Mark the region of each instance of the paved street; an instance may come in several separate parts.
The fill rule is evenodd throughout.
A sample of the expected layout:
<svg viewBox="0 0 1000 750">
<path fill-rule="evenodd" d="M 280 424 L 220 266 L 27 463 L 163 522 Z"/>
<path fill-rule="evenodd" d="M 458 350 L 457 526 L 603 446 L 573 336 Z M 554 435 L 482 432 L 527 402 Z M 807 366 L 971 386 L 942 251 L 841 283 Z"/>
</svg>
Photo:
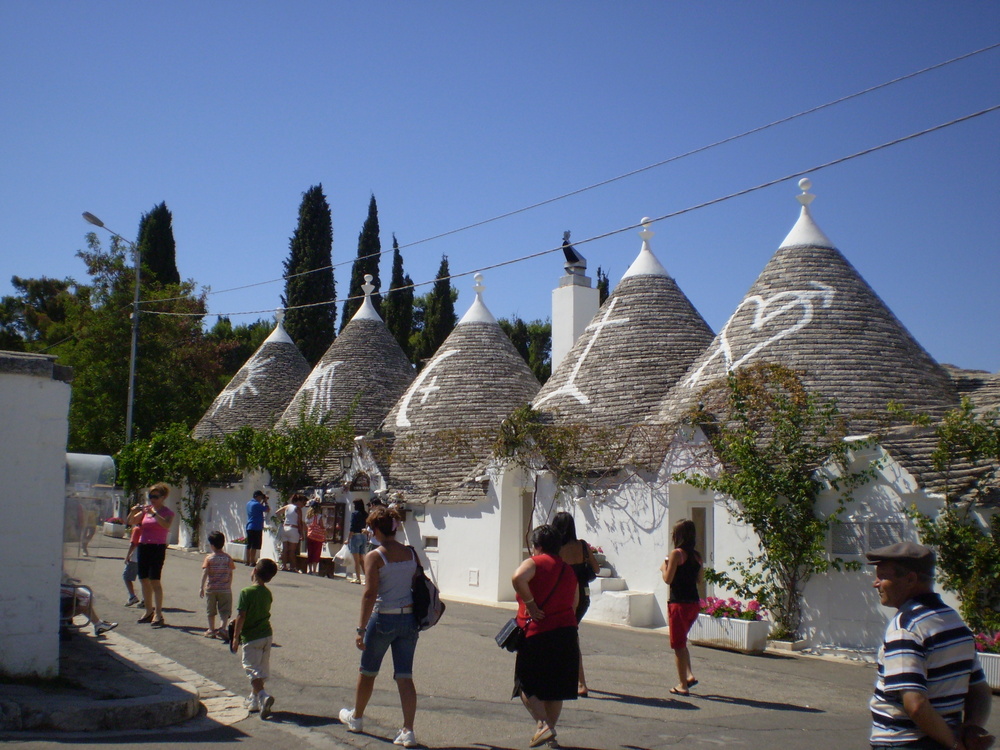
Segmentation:
<svg viewBox="0 0 1000 750">
<path fill-rule="evenodd" d="M 874 674 L 872 665 L 783 655 L 747 656 L 693 646 L 693 661 L 700 683 L 689 698 L 676 699 L 667 692 L 677 679 L 665 633 L 584 624 L 580 634 L 592 697 L 566 704 L 559 727 L 560 746 L 591 750 L 723 747 L 834 750 L 867 747 L 868 701 Z M 126 747 L 153 742 L 162 747 L 189 747 L 211 742 L 236 742 L 247 748 L 317 747 L 387 749 L 400 725 L 399 707 L 388 656 L 365 719 L 366 735 L 350 735 L 335 717 L 341 707 L 351 705 L 359 655 L 352 642 L 362 588 L 343 581 L 284 573 L 273 581 L 275 642 L 268 690 L 276 697 L 272 720 L 263 722 L 253 716 L 225 728 L 206 719 L 156 732 L 86 738 L 35 737 L 10 743 L 14 748 L 50 748 L 83 741 L 100 746 Z M 506 609 L 451 602 L 441 624 L 421 635 L 414 668 L 419 700 L 415 734 L 425 747 L 504 750 L 527 747 L 533 726 L 519 701 L 508 700 L 512 684 L 513 656 L 496 648 L 492 637 L 509 615 Z M 222 642 L 202 638 L 206 620 L 198 593 L 202 555 L 170 550 L 164 572 L 167 628 L 156 630 L 134 623 L 138 613 L 121 605 L 125 599 L 120 573 L 126 542 L 98 536 L 90 550 L 97 555 L 76 564 L 76 575 L 95 589 L 101 616 L 120 622 L 119 632 L 240 695 L 249 691 L 237 656 L 230 655 Z M 248 583 L 250 570 L 240 564 L 234 591 Z M 1000 732 L 1000 702 L 995 696 L 991 730 Z"/>
</svg>

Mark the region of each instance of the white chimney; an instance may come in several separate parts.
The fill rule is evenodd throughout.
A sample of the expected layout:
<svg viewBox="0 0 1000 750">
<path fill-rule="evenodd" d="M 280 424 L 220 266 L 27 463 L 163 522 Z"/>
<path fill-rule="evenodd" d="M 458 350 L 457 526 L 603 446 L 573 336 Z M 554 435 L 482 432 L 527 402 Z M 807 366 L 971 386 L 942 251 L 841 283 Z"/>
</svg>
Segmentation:
<svg viewBox="0 0 1000 750">
<path fill-rule="evenodd" d="M 587 262 L 569 242 L 569 232 L 565 232 L 562 247 L 566 260 L 565 266 L 566 274 L 560 279 L 559 287 L 552 292 L 552 340 L 551 355 L 553 372 L 589 324 L 599 309 L 599 290 L 591 286 L 591 280 L 586 274 Z"/>
</svg>

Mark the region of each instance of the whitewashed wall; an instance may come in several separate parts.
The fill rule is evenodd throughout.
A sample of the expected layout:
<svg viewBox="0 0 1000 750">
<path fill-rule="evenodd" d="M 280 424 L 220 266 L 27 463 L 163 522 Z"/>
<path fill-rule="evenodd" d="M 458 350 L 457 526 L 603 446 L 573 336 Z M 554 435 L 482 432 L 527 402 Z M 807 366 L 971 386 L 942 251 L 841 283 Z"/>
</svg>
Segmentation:
<svg viewBox="0 0 1000 750">
<path fill-rule="evenodd" d="M 0 446 L 0 473 L 4 478 L 9 511 L 8 523 L 0 524 L 0 610 L 3 614 L 3 636 L 0 640 L 0 669 L 14 675 L 55 676 L 58 671 L 59 639 L 59 587 L 61 578 L 66 455 L 70 385 L 58 379 L 65 369 L 54 367 L 54 357 L 0 352 Z"/>
</svg>

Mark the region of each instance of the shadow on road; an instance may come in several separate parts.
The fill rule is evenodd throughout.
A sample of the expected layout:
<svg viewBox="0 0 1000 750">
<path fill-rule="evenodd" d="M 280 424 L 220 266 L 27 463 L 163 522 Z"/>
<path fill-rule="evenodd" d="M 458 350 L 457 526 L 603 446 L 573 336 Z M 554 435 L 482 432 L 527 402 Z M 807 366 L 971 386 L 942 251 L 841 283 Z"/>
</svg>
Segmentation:
<svg viewBox="0 0 1000 750">
<path fill-rule="evenodd" d="M 338 719 L 328 716 L 313 715 L 286 711 L 274 711 L 265 721 L 269 723 L 282 724 L 292 724 L 301 727 L 309 728 L 330 726 L 340 724 Z"/>
<path fill-rule="evenodd" d="M 660 708 L 666 708 L 690 710 L 698 710 L 696 705 L 681 700 L 639 696 L 590 689 L 590 697 L 585 700 L 597 700 L 614 701 L 633 705 Z"/>
<path fill-rule="evenodd" d="M 698 697 L 704 700 L 716 702 L 743 706 L 768 710 L 801 712 L 806 713 L 826 713 L 823 709 L 815 708 L 807 706 L 800 706 L 793 704 L 764 701 L 746 698 L 740 698 L 729 696 L 700 694 Z"/>
</svg>

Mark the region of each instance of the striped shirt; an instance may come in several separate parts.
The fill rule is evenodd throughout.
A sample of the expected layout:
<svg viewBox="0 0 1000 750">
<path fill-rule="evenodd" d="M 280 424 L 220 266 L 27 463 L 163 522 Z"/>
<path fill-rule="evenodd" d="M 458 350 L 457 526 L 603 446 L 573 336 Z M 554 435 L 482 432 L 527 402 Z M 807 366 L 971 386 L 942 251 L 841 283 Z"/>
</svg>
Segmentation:
<svg viewBox="0 0 1000 750">
<path fill-rule="evenodd" d="M 917 595 L 903 604 L 889 623 L 878 656 L 878 670 L 874 693 L 870 703 L 872 722 L 871 743 L 894 745 L 915 741 L 925 737 L 903 708 L 902 692 L 913 691 L 926 693 L 932 707 L 955 729 L 961 724 L 965 699 L 970 685 L 985 681 L 985 677 L 977 658 L 972 633 L 954 610 L 944 604 L 936 593 Z"/>
</svg>

